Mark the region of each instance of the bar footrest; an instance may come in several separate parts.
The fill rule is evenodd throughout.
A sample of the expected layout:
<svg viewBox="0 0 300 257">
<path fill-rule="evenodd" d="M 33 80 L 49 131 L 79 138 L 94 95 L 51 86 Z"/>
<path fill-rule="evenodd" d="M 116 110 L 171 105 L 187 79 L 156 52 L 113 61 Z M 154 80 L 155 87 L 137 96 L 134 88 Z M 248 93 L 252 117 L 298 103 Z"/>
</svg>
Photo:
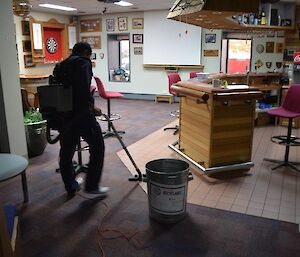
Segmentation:
<svg viewBox="0 0 300 257">
<path fill-rule="evenodd" d="M 120 119 L 121 117 L 121 115 L 117 113 L 114 113 L 110 114 L 110 121 L 114 121 Z M 102 121 L 107 121 L 105 117 L 104 116 L 100 116 L 96 118 Z"/>
<path fill-rule="evenodd" d="M 287 136 L 285 135 L 281 135 L 279 136 L 273 136 L 271 139 L 272 142 L 275 143 L 282 145 L 296 146 L 300 146 L 300 138 L 292 135 L 290 139 L 290 141 L 288 144 Z"/>
</svg>

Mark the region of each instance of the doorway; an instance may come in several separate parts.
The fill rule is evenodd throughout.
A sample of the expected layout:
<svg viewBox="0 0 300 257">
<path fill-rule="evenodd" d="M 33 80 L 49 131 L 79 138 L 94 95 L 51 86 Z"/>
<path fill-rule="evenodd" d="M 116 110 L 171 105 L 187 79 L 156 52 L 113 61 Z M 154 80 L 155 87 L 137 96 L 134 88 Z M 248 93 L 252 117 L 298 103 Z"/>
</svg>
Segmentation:
<svg viewBox="0 0 300 257">
<path fill-rule="evenodd" d="M 109 34 L 107 39 L 108 41 L 108 51 L 109 81 L 129 82 L 130 80 L 130 51 L 129 34 Z"/>
<path fill-rule="evenodd" d="M 251 40 L 241 39 L 225 39 L 222 43 L 222 48 L 227 51 L 222 51 L 223 54 L 222 59 L 225 60 L 224 65 L 226 69 L 226 73 L 245 73 L 247 72 L 252 68 L 250 67 L 251 63 L 251 54 L 252 42 Z M 225 70 L 225 69 L 222 69 L 222 71 Z"/>
</svg>

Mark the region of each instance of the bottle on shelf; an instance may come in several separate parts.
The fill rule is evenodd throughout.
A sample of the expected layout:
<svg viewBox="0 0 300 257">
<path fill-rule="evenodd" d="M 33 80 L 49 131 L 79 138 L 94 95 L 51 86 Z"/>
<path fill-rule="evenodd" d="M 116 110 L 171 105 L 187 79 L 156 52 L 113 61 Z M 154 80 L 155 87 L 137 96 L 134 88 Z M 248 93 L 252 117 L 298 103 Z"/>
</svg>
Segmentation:
<svg viewBox="0 0 300 257">
<path fill-rule="evenodd" d="M 259 24 L 258 21 L 258 15 L 256 14 L 254 14 L 254 25 L 258 25 Z"/>
<path fill-rule="evenodd" d="M 259 24 L 264 25 L 268 24 L 267 23 L 266 15 L 263 9 L 261 12 L 261 23 Z"/>
</svg>

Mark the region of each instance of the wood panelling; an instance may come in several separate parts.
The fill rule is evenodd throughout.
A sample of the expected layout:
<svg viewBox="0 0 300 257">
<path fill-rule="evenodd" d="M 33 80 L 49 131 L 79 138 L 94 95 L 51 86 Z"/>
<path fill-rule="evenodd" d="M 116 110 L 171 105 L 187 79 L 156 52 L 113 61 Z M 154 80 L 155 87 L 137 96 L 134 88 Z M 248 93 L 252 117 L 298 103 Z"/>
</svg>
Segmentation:
<svg viewBox="0 0 300 257">
<path fill-rule="evenodd" d="M 180 123 L 179 148 L 188 156 L 206 168 L 214 167 L 251 161 L 252 145 L 255 110 L 255 101 L 239 100 L 241 99 L 225 101 L 227 97 L 218 97 L 218 94 L 223 94 L 220 88 L 217 92 L 212 90 L 209 94 L 209 99 L 206 103 L 198 104 L 195 97 L 188 96 L 180 98 Z M 186 82 L 176 84 L 180 87 L 188 88 L 192 91 L 201 91 L 202 86 L 196 83 Z M 247 95 L 247 92 L 243 91 L 234 90 L 227 93 L 230 100 L 230 94 L 240 94 Z M 256 93 L 259 91 L 250 91 L 254 89 L 249 88 L 249 96 L 251 99 L 252 93 Z M 203 86 L 204 91 L 208 92 L 207 84 Z"/>
</svg>

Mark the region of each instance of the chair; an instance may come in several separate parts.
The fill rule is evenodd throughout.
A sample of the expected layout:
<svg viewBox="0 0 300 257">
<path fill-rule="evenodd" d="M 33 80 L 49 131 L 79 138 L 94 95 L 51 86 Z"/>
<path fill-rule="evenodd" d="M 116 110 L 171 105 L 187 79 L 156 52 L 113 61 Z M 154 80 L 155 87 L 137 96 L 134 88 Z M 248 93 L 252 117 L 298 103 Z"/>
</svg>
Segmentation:
<svg viewBox="0 0 300 257">
<path fill-rule="evenodd" d="M 169 73 L 168 76 L 168 81 L 169 93 L 174 96 L 173 97 L 177 96 L 177 93 L 174 91 L 172 91 L 171 86 L 176 83 L 180 81 L 181 81 L 180 75 L 177 73 Z M 179 126 L 177 125 L 174 127 L 168 127 L 164 128 L 164 131 L 172 129 L 176 130 L 173 133 L 174 135 L 178 133 L 179 129 Z M 170 115 L 179 118 L 179 110 L 174 111 L 170 112 Z"/>
<path fill-rule="evenodd" d="M 270 159 L 266 158 L 264 160 L 272 162 L 279 164 L 272 168 L 272 171 L 280 167 L 285 166 L 289 167 L 297 171 L 300 171 L 295 165 L 300 164 L 299 162 L 289 162 L 289 151 L 291 146 L 300 146 L 300 142 L 299 138 L 292 135 L 292 129 L 293 119 L 300 116 L 300 101 L 299 103 L 300 95 L 300 85 L 293 84 L 289 87 L 288 91 L 284 100 L 282 104 L 279 108 L 269 110 L 267 113 L 273 116 L 280 117 L 288 119 L 288 128 L 287 135 L 279 136 L 275 136 L 271 138 L 271 142 L 277 143 L 281 145 L 285 145 L 285 155 L 283 161 Z"/>
<path fill-rule="evenodd" d="M 39 102 L 38 95 L 37 93 L 33 93 L 28 91 L 24 88 L 21 88 L 21 96 L 22 100 L 23 112 L 25 115 L 25 112 L 30 110 L 31 108 L 35 108 L 39 107 Z M 29 101 L 29 97 L 30 95 L 33 96 L 33 106 Z"/>
<path fill-rule="evenodd" d="M 1 162 L 0 169 L 0 182 L 3 182 L 13 178 L 21 174 L 23 193 L 24 199 L 24 203 L 28 202 L 28 192 L 26 174 L 26 169 L 28 166 L 28 161 L 24 157 L 17 155 L 12 154 L 0 153 L 0 164 Z"/>
<path fill-rule="evenodd" d="M 95 79 L 100 97 L 107 100 L 107 115 L 111 121 L 113 121 L 121 118 L 119 114 L 111 113 L 111 109 L 110 100 L 116 98 L 120 98 L 124 96 L 122 94 L 118 92 L 106 91 L 102 82 L 99 77 L 94 76 L 94 80 Z M 115 136 L 115 133 L 112 131 L 110 123 L 108 121 L 108 127 L 107 131 L 103 132 L 103 137 L 105 138 L 113 136 Z M 120 134 L 125 134 L 125 131 L 117 131 L 119 135 Z M 101 120 L 106 121 L 105 118 L 100 118 Z"/>
<path fill-rule="evenodd" d="M 197 73 L 203 72 L 203 69 L 199 70 L 190 72 L 190 73 L 189 76 L 190 74 L 190 79 L 197 77 Z"/>
<path fill-rule="evenodd" d="M 15 206 L 8 204 L 7 204 L 3 206 L 1 204 L 0 209 L 0 256 L 7 257 L 19 257 L 20 255 L 20 237 L 19 220 L 17 215 Z"/>
</svg>

